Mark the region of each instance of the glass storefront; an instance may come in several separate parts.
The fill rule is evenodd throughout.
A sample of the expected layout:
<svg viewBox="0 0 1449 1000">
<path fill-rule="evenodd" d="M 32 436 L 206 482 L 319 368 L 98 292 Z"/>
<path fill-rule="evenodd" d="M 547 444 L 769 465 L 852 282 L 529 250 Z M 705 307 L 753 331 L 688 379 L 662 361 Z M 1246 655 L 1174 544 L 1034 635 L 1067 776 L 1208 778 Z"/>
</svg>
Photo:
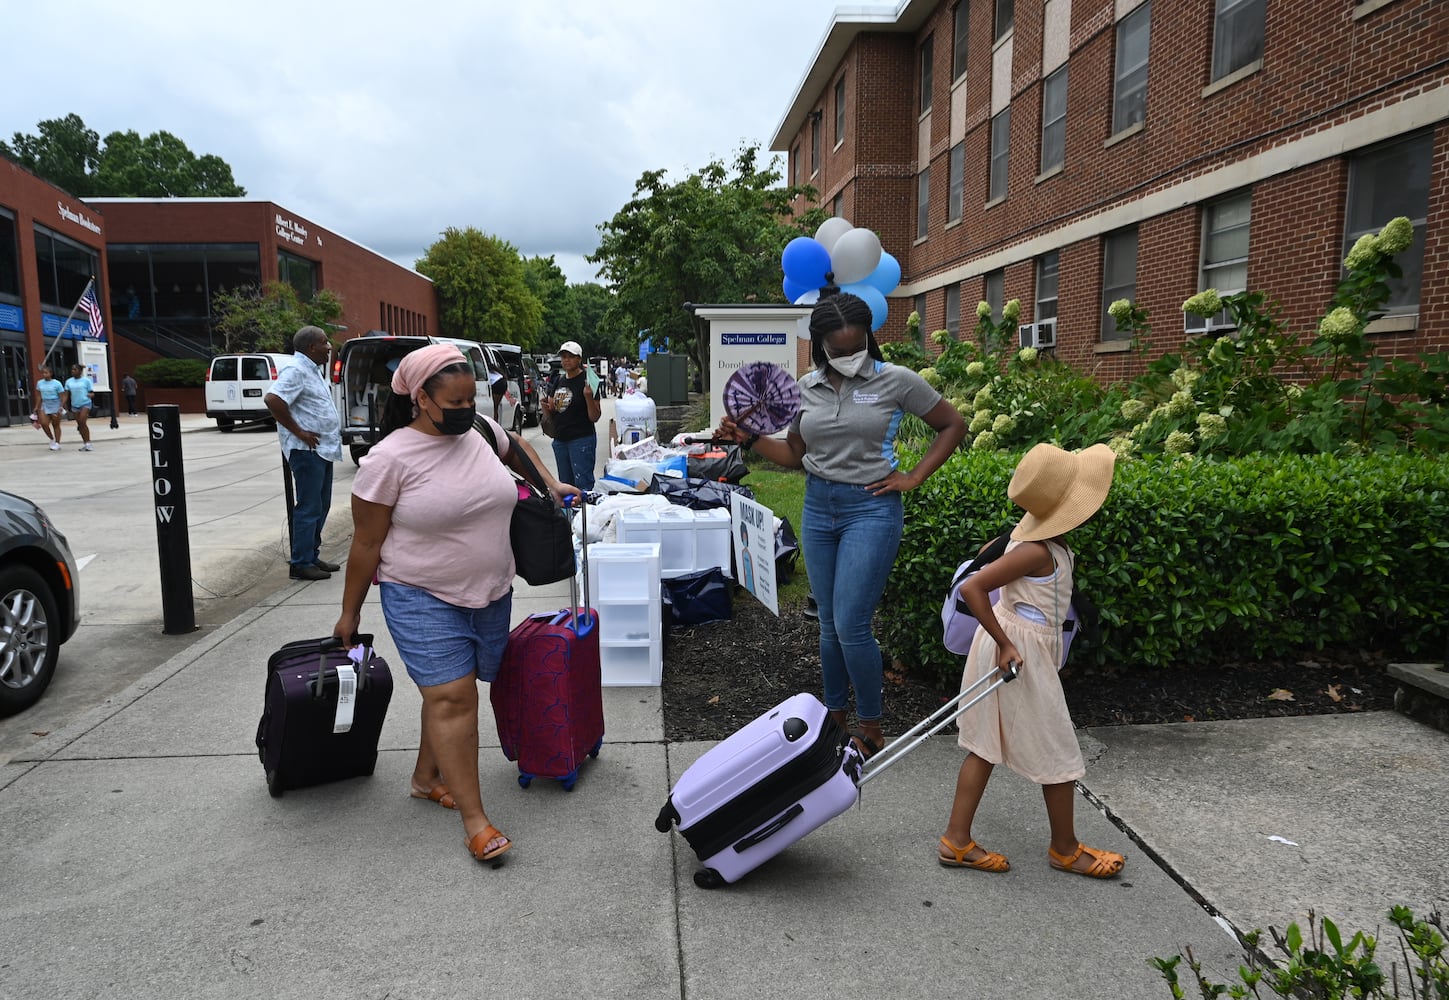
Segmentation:
<svg viewBox="0 0 1449 1000">
<path fill-rule="evenodd" d="M 279 277 L 281 281 L 292 285 L 301 301 L 310 302 L 315 296 L 320 285 L 319 274 L 319 265 L 315 262 L 280 250 L 278 256 Z"/>
<path fill-rule="evenodd" d="M 36 224 L 34 234 L 41 307 L 59 311 L 64 316 L 77 302 L 93 276 L 98 278 L 98 253 Z"/>
<path fill-rule="evenodd" d="M 258 244 L 110 244 L 107 252 L 114 321 L 131 336 L 144 342 L 148 337 L 168 341 L 173 348 L 181 344 L 200 355 L 208 355 L 213 352 L 212 327 L 215 296 L 242 287 L 261 285 L 260 253 Z"/>
</svg>

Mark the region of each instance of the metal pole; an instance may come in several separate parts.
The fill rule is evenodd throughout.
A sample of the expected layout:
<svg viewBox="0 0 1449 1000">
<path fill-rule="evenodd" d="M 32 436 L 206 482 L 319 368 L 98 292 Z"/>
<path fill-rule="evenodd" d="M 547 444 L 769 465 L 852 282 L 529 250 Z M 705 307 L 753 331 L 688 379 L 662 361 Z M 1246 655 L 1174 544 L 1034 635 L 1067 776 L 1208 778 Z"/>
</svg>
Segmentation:
<svg viewBox="0 0 1449 1000">
<path fill-rule="evenodd" d="M 48 367 L 49 360 L 56 348 L 60 346 L 69 325 L 79 307 L 80 300 L 91 287 L 95 280 L 93 275 L 89 280 L 86 288 L 76 302 L 56 336 L 55 342 L 45 356 L 40 367 Z"/>
<path fill-rule="evenodd" d="M 155 513 L 165 635 L 187 634 L 196 629 L 191 580 L 191 569 L 179 407 L 173 404 L 154 404 L 147 407 Z"/>
</svg>

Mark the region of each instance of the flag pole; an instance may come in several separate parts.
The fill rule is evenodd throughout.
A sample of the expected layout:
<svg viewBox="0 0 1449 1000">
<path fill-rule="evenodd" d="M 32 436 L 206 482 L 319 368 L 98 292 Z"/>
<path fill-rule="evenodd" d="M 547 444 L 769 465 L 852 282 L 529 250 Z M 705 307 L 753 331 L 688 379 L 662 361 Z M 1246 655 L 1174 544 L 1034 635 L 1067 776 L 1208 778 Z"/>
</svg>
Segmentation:
<svg viewBox="0 0 1449 1000">
<path fill-rule="evenodd" d="M 61 326 L 54 343 L 43 359 L 41 367 L 47 367 L 51 356 L 60 344 L 73 318 L 80 306 L 80 302 L 95 283 L 95 277 L 91 276 L 86 287 L 76 301 L 66 320 Z"/>
</svg>

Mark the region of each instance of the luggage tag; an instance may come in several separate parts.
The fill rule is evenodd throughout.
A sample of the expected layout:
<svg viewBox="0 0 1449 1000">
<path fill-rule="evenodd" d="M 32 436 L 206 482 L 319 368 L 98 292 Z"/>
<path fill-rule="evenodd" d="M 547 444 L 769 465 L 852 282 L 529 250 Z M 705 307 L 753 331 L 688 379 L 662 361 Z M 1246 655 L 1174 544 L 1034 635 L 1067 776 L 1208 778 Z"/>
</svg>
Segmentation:
<svg viewBox="0 0 1449 1000">
<path fill-rule="evenodd" d="M 333 733 L 337 734 L 349 732 L 353 723 L 359 674 L 362 662 L 366 654 L 365 646 L 358 646 L 348 651 L 348 658 L 355 666 L 343 664 L 336 668 L 338 683 L 338 698 L 334 722 Z"/>
</svg>

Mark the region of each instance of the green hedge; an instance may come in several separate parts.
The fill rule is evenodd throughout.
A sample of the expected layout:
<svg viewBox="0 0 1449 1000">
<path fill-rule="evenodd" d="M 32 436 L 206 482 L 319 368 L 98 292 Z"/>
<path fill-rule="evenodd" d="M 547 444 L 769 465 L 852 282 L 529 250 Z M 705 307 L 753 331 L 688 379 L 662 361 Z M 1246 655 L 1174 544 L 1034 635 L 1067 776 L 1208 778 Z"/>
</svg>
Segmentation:
<svg viewBox="0 0 1449 1000">
<path fill-rule="evenodd" d="M 1098 648 L 1073 647 L 1074 663 L 1131 666 L 1206 665 L 1237 657 L 1263 658 L 1345 642 L 1407 653 L 1442 652 L 1449 595 L 1449 462 L 1421 455 L 1313 456 L 1271 455 L 1208 463 L 1153 455 L 1120 464 L 1103 511 L 1067 539 L 1078 555 L 1076 584 L 1101 610 L 1103 641 Z M 954 680 L 961 662 L 941 646 L 940 606 L 954 568 L 982 543 L 1015 523 L 1020 513 L 1005 497 L 1018 454 L 968 452 L 955 455 L 921 489 L 905 494 L 906 535 L 884 599 L 885 640 L 892 656 Z"/>
<path fill-rule="evenodd" d="M 164 358 L 137 366 L 134 375 L 141 384 L 154 387 L 199 387 L 204 385 L 210 362 L 199 359 L 186 359 Z"/>
</svg>

